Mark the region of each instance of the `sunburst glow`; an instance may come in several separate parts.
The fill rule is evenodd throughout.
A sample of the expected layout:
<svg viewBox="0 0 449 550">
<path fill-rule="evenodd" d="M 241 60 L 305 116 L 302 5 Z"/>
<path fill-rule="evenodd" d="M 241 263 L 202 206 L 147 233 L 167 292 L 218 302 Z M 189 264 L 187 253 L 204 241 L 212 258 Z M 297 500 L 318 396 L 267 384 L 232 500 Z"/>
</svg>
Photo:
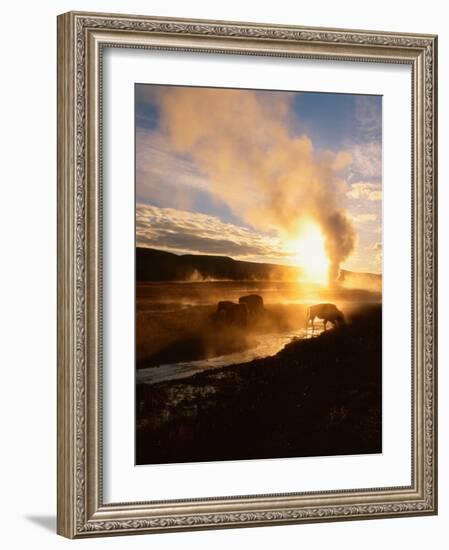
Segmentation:
<svg viewBox="0 0 449 550">
<path fill-rule="evenodd" d="M 302 270 L 303 274 L 301 280 L 325 285 L 328 281 L 329 261 L 326 251 L 324 236 L 318 225 L 312 221 L 307 221 L 301 225 L 299 237 L 291 242 L 289 246 L 296 263 Z"/>
</svg>

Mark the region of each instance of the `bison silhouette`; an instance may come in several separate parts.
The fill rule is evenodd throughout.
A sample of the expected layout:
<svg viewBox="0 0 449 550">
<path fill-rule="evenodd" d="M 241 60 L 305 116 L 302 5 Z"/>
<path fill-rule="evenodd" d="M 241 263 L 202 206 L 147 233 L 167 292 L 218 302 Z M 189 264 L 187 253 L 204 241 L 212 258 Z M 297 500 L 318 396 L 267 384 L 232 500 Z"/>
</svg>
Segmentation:
<svg viewBox="0 0 449 550">
<path fill-rule="evenodd" d="M 234 302 L 230 301 L 219 301 L 217 305 L 217 314 L 226 313 L 230 311 L 236 305 Z"/>
<path fill-rule="evenodd" d="M 242 326 L 246 326 L 248 321 L 248 317 L 249 313 L 247 305 L 243 303 L 235 304 L 234 303 L 234 307 L 229 311 L 230 319 L 231 323 Z"/>
<path fill-rule="evenodd" d="M 217 312 L 218 318 L 223 320 L 229 324 L 234 324 L 244 326 L 248 323 L 248 315 L 249 314 L 248 307 L 245 303 L 241 303 L 237 304 L 231 301 L 220 301 L 217 305 Z"/>
<path fill-rule="evenodd" d="M 325 331 L 327 328 L 327 324 L 330 322 L 336 327 L 341 325 L 345 323 L 345 319 L 343 313 L 333 304 L 324 303 L 326 304 L 320 304 L 314 305 L 309 307 L 307 311 L 306 322 L 306 329 L 308 329 L 310 322 L 312 327 L 312 333 L 314 330 L 314 322 L 315 318 L 323 320 L 323 326 Z"/>
<path fill-rule="evenodd" d="M 249 295 L 243 296 L 239 298 L 239 304 L 246 304 L 248 311 L 250 315 L 258 315 L 263 311 L 264 307 L 263 299 L 260 295 L 253 294 Z"/>
</svg>

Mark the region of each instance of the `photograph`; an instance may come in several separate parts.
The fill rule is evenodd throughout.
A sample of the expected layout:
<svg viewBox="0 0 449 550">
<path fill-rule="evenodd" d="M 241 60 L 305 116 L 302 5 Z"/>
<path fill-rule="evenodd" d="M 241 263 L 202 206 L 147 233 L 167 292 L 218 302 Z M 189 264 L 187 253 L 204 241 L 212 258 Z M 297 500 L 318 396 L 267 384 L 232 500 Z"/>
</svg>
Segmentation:
<svg viewBox="0 0 449 550">
<path fill-rule="evenodd" d="M 304 91 L 201 87 L 138 83 L 134 84 L 135 142 L 135 461 L 137 465 L 374 454 L 382 450 L 382 96 Z"/>
<path fill-rule="evenodd" d="M 438 35 L 398 24 L 395 30 L 372 30 L 348 23 L 335 26 L 261 22 L 104 12 L 65 12 L 57 18 L 57 288 L 57 533 L 68 538 L 80 538 L 437 515 L 438 510 L 437 267 Z"/>
<path fill-rule="evenodd" d="M 445 305 L 449 304 L 449 217 L 444 214 L 449 201 L 449 181 L 449 101 L 449 13 L 445 2 L 307 2 L 217 2 L 170 0 L 70 0 L 25 2 L 3 3 L 1 125 L 3 139 L 1 216 L 2 406 L 2 547 L 6 550 L 147 550 L 288 550 L 294 547 L 330 550 L 381 550 L 401 546 L 406 550 L 441 550 L 449 539 L 449 413 L 449 339 Z"/>
</svg>

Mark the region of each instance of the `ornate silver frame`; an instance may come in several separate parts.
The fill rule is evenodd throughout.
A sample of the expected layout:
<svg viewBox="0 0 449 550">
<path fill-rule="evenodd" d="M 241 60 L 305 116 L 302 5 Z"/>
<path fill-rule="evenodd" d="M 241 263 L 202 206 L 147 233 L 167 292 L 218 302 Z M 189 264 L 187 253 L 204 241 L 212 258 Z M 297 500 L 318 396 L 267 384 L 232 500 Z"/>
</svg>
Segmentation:
<svg viewBox="0 0 449 550">
<path fill-rule="evenodd" d="M 437 280 L 436 181 L 437 36 L 428 35 L 313 28 L 71 12 L 58 17 L 58 522 L 58 533 L 70 538 L 153 532 L 422 515 L 437 513 L 436 358 Z M 107 46 L 279 56 L 409 64 L 412 68 L 413 248 L 413 350 L 412 423 L 412 482 L 411 486 L 311 493 L 208 498 L 203 500 L 105 504 L 102 495 L 102 450 L 101 247 L 101 69 L 102 49 Z"/>
</svg>

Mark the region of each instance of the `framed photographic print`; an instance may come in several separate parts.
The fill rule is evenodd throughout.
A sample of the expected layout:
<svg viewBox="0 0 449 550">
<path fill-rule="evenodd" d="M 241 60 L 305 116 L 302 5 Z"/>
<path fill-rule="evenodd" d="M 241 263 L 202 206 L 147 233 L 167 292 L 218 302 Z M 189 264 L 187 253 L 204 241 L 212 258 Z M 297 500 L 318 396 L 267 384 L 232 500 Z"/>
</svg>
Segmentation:
<svg viewBox="0 0 449 550">
<path fill-rule="evenodd" d="M 58 17 L 58 533 L 71 538 L 106 535 L 436 514 L 437 509 L 436 400 L 436 135 L 437 36 L 70 12 Z"/>
</svg>

